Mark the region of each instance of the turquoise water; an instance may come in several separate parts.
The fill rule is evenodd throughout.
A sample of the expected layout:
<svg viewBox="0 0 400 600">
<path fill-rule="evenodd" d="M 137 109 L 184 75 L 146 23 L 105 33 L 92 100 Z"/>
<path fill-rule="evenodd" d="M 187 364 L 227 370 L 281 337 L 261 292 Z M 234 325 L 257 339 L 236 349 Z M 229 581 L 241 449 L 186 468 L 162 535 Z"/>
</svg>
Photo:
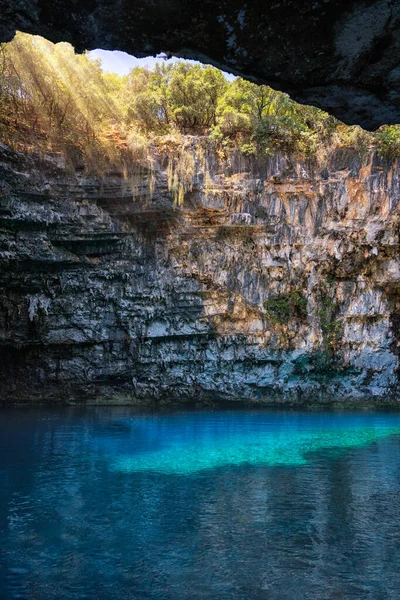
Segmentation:
<svg viewBox="0 0 400 600">
<path fill-rule="evenodd" d="M 139 412 L 128 408 L 2 410 L 0 416 L 0 598 L 40 599 L 153 600 L 220 599 L 261 600 L 399 599 L 400 579 L 400 412 L 312 412 L 238 409 Z"/>
</svg>

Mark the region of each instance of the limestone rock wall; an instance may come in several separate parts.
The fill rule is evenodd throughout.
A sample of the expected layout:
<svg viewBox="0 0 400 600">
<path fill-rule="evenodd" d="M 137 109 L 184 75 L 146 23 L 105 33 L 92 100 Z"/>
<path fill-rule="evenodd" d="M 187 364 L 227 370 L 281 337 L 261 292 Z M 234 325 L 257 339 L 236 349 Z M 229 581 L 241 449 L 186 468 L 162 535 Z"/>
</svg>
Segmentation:
<svg viewBox="0 0 400 600">
<path fill-rule="evenodd" d="M 400 172 L 397 164 L 386 164 L 373 155 L 357 156 L 353 151 L 336 149 L 318 164 L 308 164 L 278 155 L 262 161 L 231 158 L 228 165 L 209 152 L 206 171 L 199 161 L 193 185 L 181 207 L 175 206 L 168 188 L 164 163 L 159 160 L 152 195 L 146 173 L 133 183 L 115 171 L 100 180 L 64 170 L 55 160 L 24 156 L 0 147 L 0 395 L 3 402 L 95 402 L 200 401 L 222 399 L 268 402 L 397 401 L 400 310 L 399 218 Z"/>
</svg>

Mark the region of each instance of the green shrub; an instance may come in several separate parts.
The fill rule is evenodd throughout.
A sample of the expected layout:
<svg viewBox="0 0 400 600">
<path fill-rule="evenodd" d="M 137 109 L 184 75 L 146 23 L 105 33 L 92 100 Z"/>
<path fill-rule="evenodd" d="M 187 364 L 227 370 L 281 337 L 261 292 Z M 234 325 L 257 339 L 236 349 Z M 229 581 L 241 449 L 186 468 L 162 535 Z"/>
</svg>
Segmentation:
<svg viewBox="0 0 400 600">
<path fill-rule="evenodd" d="M 319 311 L 319 316 L 320 324 L 323 340 L 323 347 L 326 354 L 332 354 L 336 349 L 340 337 L 342 333 L 342 321 L 337 318 L 337 314 L 339 308 L 337 303 L 327 296 L 324 296 L 321 300 Z"/>
<path fill-rule="evenodd" d="M 364 130 L 358 126 L 348 126 L 341 124 L 337 126 L 334 136 L 334 142 L 338 147 L 353 149 L 360 153 L 365 153 L 369 148 L 373 142 L 374 139 L 372 134 Z"/>
<path fill-rule="evenodd" d="M 292 291 L 291 292 L 273 297 L 270 298 L 263 303 L 266 313 L 271 322 L 277 324 L 285 324 L 294 319 L 306 320 L 307 314 L 307 299 L 300 291 Z"/>
<path fill-rule="evenodd" d="M 293 375 L 303 377 L 324 383 L 336 378 L 341 377 L 351 372 L 351 368 L 345 366 L 340 358 L 322 349 L 318 349 L 311 353 L 300 357 L 295 361 Z"/>
<path fill-rule="evenodd" d="M 375 134 L 375 143 L 379 154 L 384 157 L 396 157 L 400 156 L 400 125 L 385 125 L 380 128 Z"/>
</svg>

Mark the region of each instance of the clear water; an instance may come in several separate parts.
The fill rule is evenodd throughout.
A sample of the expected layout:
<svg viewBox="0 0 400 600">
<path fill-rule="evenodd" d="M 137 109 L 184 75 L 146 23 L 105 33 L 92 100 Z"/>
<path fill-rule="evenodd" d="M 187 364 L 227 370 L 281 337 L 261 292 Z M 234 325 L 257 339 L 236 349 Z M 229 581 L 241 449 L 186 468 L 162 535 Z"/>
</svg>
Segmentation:
<svg viewBox="0 0 400 600">
<path fill-rule="evenodd" d="M 303 412 L 248 409 L 141 413 L 127 408 L 3 410 L 0 414 L 0 599 L 42 600 L 154 600 L 311 600 L 366 599 L 377 600 L 400 599 L 400 412 Z"/>
</svg>

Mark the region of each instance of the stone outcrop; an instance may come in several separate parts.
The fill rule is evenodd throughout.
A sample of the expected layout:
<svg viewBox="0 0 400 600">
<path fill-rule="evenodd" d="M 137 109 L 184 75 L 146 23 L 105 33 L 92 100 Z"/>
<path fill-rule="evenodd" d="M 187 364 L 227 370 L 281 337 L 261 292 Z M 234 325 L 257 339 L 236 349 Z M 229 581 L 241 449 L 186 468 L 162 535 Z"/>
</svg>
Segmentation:
<svg viewBox="0 0 400 600">
<path fill-rule="evenodd" d="M 10 41 L 16 29 L 41 35 L 53 41 L 69 41 L 79 50 L 98 48 L 123 50 L 139 57 L 164 52 L 208 62 L 290 93 L 295 100 L 319 106 L 346 122 L 373 129 L 384 123 L 400 123 L 400 4 L 391 0 L 281 0 L 277 2 L 206 0 L 200 3 L 193 0 L 159 0 L 151 2 L 147 0 L 79 0 L 0 0 L 0 41 Z"/>
<path fill-rule="evenodd" d="M 182 206 L 175 206 L 168 188 L 165 160 L 158 156 L 153 174 L 143 169 L 135 180 L 127 180 L 117 170 L 100 179 L 66 171 L 55 159 L 22 155 L 0 146 L 0 395 L 3 402 L 120 402 L 231 399 L 263 402 L 396 401 L 398 380 L 400 276 L 399 249 L 400 172 L 397 163 L 386 164 L 370 153 L 360 157 L 352 150 L 335 149 L 312 165 L 279 155 L 260 161 L 232 156 L 222 161 L 209 149 L 199 157 L 197 140 L 188 140 L 187 149 L 196 158 L 196 174 Z"/>
</svg>

